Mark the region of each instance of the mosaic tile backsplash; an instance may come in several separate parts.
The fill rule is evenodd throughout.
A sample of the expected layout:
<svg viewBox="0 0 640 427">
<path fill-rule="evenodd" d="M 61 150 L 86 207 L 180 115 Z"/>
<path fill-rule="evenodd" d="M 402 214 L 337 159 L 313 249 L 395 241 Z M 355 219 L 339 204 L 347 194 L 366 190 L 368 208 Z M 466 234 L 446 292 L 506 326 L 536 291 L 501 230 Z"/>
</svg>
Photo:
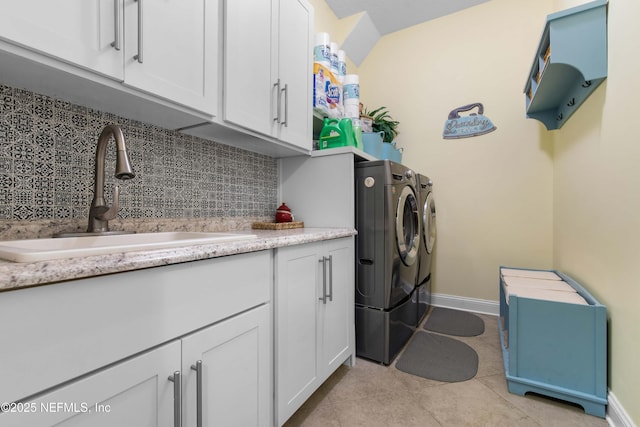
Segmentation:
<svg viewBox="0 0 640 427">
<path fill-rule="evenodd" d="M 106 124 L 116 123 L 122 130 L 136 177 L 124 182 L 113 177 L 115 163 L 115 143 L 112 138 L 107 147 L 105 199 L 110 206 L 112 187 L 120 185 L 120 218 L 198 218 L 221 217 L 271 217 L 277 206 L 277 161 L 273 158 L 83 107 L 25 90 L 0 85 L 0 220 L 68 220 L 86 219 L 94 190 L 94 160 L 98 137 Z"/>
</svg>

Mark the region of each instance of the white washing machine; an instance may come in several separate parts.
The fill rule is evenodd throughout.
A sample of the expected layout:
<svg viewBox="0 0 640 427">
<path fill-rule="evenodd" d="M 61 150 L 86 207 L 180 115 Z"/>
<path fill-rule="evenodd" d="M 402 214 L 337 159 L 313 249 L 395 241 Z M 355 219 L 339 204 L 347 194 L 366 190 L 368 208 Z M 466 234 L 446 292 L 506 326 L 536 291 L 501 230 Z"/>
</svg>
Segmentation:
<svg viewBox="0 0 640 427">
<path fill-rule="evenodd" d="M 387 160 L 357 163 L 355 168 L 356 204 L 356 226 L 358 233 L 356 237 L 356 355 L 389 365 L 417 327 L 418 314 L 415 293 L 420 255 L 421 232 L 420 209 L 416 188 L 415 173 L 407 167 Z"/>
<path fill-rule="evenodd" d="M 420 211 L 421 229 L 421 240 L 418 272 L 416 286 L 416 296 L 418 307 L 418 324 L 422 320 L 429 308 L 431 303 L 431 274 L 432 258 L 436 237 L 436 212 L 435 201 L 433 193 L 433 182 L 425 175 L 417 174 L 416 178 Z"/>
</svg>

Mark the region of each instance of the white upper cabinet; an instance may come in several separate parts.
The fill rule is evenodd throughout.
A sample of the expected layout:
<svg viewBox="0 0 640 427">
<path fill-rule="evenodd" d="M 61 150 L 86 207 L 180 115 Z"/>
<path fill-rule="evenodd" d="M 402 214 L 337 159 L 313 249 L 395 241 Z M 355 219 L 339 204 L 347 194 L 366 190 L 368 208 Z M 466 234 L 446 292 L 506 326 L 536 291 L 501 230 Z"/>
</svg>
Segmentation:
<svg viewBox="0 0 640 427">
<path fill-rule="evenodd" d="M 270 135 L 273 120 L 271 109 L 272 88 L 274 77 L 271 68 L 271 2 L 251 0 L 225 0 L 224 75 L 224 120 L 266 135 Z"/>
<path fill-rule="evenodd" d="M 311 151 L 312 140 L 311 81 L 312 74 L 311 41 L 313 13 L 311 6 L 304 0 L 286 0 L 270 2 L 251 0 L 226 0 L 224 22 L 224 93 L 223 104 L 225 121 Z"/>
<path fill-rule="evenodd" d="M 218 2 L 214 0 L 165 0 L 161 2 L 154 0 L 124 0 L 124 84 L 131 86 L 182 104 L 189 107 L 215 115 L 217 87 L 218 17 Z"/>
<path fill-rule="evenodd" d="M 117 51 L 111 44 L 116 42 L 116 23 L 122 23 L 122 9 L 116 0 L 66 0 L 63 7 L 59 2 L 44 0 L 24 0 L 12 2 L 4 2 L 0 16 L 0 38 L 62 60 L 75 64 L 123 81 L 122 52 Z M 116 20 L 116 10 L 119 14 Z"/>
<path fill-rule="evenodd" d="M 67 0 L 63 3 L 46 0 L 23 0 L 3 7 L 0 16 L 0 38 L 12 44 L 43 54 L 72 65 L 95 72 L 131 87 L 212 116 L 217 112 L 219 10 L 217 0 L 166 0 L 160 1 L 140 0 Z"/>
<path fill-rule="evenodd" d="M 22 88 L 123 117 L 156 125 L 275 157 L 295 156 L 312 151 L 312 60 L 313 8 L 306 0 L 65 0 L 64 5 L 50 0 L 23 0 L 5 3 L 0 14 L 0 83 Z"/>
<path fill-rule="evenodd" d="M 312 42 L 313 14 L 311 9 L 305 1 L 298 1 L 284 0 L 279 2 L 278 65 L 278 76 L 280 80 L 280 98 L 281 106 L 279 122 L 275 122 L 280 139 L 292 144 L 311 149 L 312 133 L 312 50 Z"/>
</svg>

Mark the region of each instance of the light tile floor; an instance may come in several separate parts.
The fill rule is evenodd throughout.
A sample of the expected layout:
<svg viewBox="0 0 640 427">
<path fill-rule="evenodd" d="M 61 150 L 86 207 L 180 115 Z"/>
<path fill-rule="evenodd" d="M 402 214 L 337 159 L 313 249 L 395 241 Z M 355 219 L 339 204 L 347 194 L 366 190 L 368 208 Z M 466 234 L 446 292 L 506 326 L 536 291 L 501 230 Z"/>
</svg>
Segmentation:
<svg viewBox="0 0 640 427">
<path fill-rule="evenodd" d="M 286 427 L 302 426 L 341 427 L 365 426 L 369 427 L 382 426 L 402 427 L 417 426 L 519 426 L 597 427 L 609 425 L 604 419 L 584 414 L 582 408 L 568 403 L 536 395 L 519 396 L 508 392 L 504 372 L 497 317 L 486 315 L 478 315 L 485 321 L 485 333 L 476 337 L 453 337 L 469 344 L 479 355 L 478 373 L 472 380 L 455 383 L 447 383 L 426 379 L 399 371 L 395 367 L 398 358 L 388 367 L 358 358 L 354 367 L 341 366 L 287 422 Z"/>
</svg>

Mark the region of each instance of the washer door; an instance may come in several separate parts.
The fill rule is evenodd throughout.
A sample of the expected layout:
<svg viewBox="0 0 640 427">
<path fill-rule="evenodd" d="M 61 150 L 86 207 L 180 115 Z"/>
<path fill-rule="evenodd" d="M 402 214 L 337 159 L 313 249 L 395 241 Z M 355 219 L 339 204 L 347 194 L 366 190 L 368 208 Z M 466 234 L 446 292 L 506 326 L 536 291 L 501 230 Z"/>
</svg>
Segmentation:
<svg viewBox="0 0 640 427">
<path fill-rule="evenodd" d="M 420 239 L 420 218 L 417 199 L 415 194 L 411 187 L 404 186 L 398 200 L 396 215 L 396 237 L 399 254 L 403 263 L 408 266 L 412 265 L 417 261 Z"/>
<path fill-rule="evenodd" d="M 423 207 L 423 219 L 422 217 L 424 243 L 428 254 L 432 252 L 436 237 L 436 211 L 434 198 L 432 192 L 429 192 Z"/>
</svg>

